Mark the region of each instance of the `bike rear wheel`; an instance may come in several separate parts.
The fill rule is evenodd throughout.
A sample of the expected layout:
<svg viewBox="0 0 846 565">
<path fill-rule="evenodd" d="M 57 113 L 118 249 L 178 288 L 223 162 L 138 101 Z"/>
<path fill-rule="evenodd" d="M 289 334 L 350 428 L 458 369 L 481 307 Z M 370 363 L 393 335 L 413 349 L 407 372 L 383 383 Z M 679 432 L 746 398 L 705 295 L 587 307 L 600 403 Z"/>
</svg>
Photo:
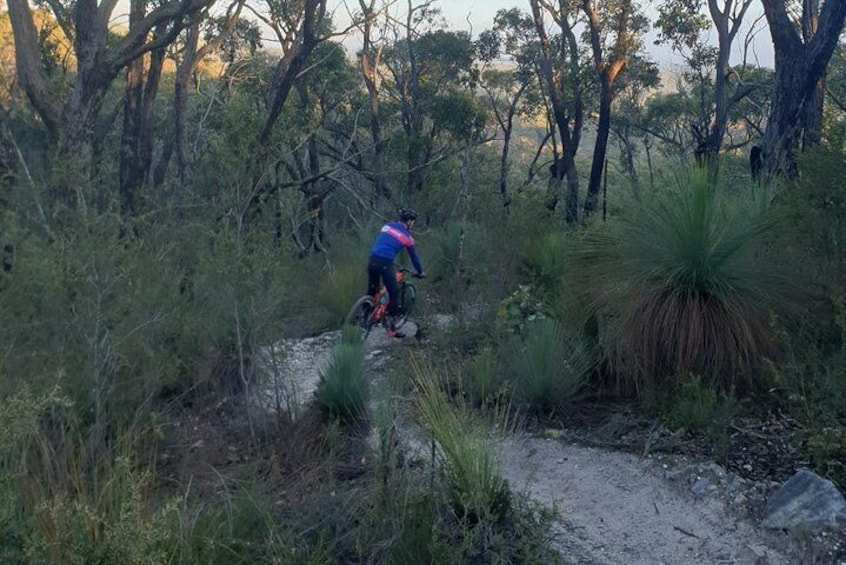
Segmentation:
<svg viewBox="0 0 846 565">
<path fill-rule="evenodd" d="M 407 322 L 414 310 L 416 299 L 416 288 L 411 284 L 404 284 L 401 289 L 400 300 L 400 307 L 399 314 L 395 322 L 396 328 L 400 328 Z"/>
<path fill-rule="evenodd" d="M 374 307 L 373 297 L 365 295 L 357 300 L 350 310 L 345 319 L 345 324 L 363 328 L 367 333 L 372 328 L 372 315 Z"/>
</svg>

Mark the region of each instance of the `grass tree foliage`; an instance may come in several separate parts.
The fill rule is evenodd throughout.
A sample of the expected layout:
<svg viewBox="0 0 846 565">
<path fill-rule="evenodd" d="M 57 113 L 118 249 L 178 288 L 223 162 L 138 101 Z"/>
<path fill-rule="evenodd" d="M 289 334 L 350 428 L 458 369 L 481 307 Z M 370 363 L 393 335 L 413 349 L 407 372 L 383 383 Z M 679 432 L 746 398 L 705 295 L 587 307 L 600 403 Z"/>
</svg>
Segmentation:
<svg viewBox="0 0 846 565">
<path fill-rule="evenodd" d="M 341 341 L 328 364 L 321 374 L 315 396 L 319 407 L 325 418 L 343 423 L 351 423 L 365 419 L 369 395 L 369 383 L 364 364 L 364 349 L 360 328 L 345 326 L 342 333 Z"/>
<path fill-rule="evenodd" d="M 601 323 L 605 349 L 621 390 L 644 391 L 684 373 L 705 374 L 725 389 L 750 388 L 757 384 L 762 364 L 774 350 L 776 333 L 772 325 L 785 320 L 778 316 L 803 303 L 801 280 L 782 253 L 790 225 L 778 215 L 764 194 L 747 185 L 732 194 L 724 181 L 713 181 L 705 171 L 695 170 L 632 203 L 609 223 L 587 232 L 577 248 L 578 276 L 594 317 Z"/>
</svg>

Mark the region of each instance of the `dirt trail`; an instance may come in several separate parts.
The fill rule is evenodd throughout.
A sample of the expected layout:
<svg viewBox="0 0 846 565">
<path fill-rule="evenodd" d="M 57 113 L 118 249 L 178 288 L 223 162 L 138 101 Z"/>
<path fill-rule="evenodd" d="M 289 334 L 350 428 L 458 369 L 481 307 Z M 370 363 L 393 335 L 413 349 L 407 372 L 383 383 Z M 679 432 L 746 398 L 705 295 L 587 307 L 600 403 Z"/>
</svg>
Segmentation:
<svg viewBox="0 0 846 565">
<path fill-rule="evenodd" d="M 792 552 L 787 540 L 730 515 L 716 495 L 698 499 L 665 478 L 663 467 L 651 461 L 628 454 L 566 444 L 560 441 L 521 436 L 508 442 L 503 452 L 503 473 L 516 490 L 524 489 L 536 500 L 556 509 L 555 542 L 564 556 L 580 564 L 674 565 L 679 564 L 729 564 L 772 565 L 793 562 L 787 555 Z"/>
<path fill-rule="evenodd" d="M 502 462 L 503 474 L 515 490 L 527 492 L 533 499 L 556 510 L 554 544 L 568 561 L 580 564 L 673 565 L 702 564 L 778 565 L 798 562 L 789 540 L 737 517 L 727 510 L 720 498 L 712 493 L 700 497 L 667 479 L 665 468 L 651 460 L 629 454 L 569 444 L 559 440 L 522 436 L 513 438 L 503 444 Z M 299 403 L 307 402 L 339 336 L 339 331 L 326 335 L 284 343 L 284 362 L 276 373 L 278 388 L 281 377 L 289 392 Z M 403 340 L 389 340 L 382 331 L 374 331 L 367 340 L 365 357 L 376 380 L 394 348 L 403 345 Z M 405 330 L 413 336 L 416 328 L 410 324 Z M 403 434 L 412 443 L 414 434 Z"/>
</svg>

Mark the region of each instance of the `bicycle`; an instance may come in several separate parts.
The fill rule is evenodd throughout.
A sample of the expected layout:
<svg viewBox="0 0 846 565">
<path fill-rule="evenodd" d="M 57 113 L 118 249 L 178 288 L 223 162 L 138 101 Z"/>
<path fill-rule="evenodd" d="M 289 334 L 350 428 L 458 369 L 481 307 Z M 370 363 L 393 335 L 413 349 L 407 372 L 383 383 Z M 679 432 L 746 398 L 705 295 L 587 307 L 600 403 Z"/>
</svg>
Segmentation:
<svg viewBox="0 0 846 565">
<path fill-rule="evenodd" d="M 345 320 L 345 324 L 360 327 L 364 330 L 364 338 L 366 338 L 374 327 L 381 324 L 387 328 L 387 314 L 389 297 L 386 287 L 382 285 L 375 296 L 365 295 L 359 298 L 351 308 Z M 395 329 L 400 329 L 408 320 L 413 310 L 416 300 L 416 289 L 414 285 L 407 281 L 406 272 L 417 278 L 421 278 L 405 267 L 397 266 L 396 277 L 400 288 L 399 293 L 400 303 L 395 321 Z"/>
</svg>

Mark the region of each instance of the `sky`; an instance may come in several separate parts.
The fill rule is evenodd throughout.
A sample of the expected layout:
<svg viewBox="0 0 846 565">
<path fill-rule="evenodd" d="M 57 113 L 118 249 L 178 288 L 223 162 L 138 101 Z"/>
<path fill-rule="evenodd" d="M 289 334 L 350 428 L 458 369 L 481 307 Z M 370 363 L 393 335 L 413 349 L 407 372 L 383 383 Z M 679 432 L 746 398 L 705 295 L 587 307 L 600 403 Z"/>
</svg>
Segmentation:
<svg viewBox="0 0 846 565">
<path fill-rule="evenodd" d="M 529 12 L 529 0 L 438 0 L 437 4 L 451 29 L 469 31 L 475 35 L 484 30 L 492 27 L 495 14 L 498 10 L 517 7 Z M 758 25 L 759 30 L 749 54 L 750 63 L 768 67 L 773 67 L 773 56 L 771 40 L 765 23 L 762 19 Z M 675 70 L 683 61 L 667 47 L 653 45 L 657 34 L 652 30 L 645 40 L 647 50 L 660 67 L 666 70 Z M 641 5 L 652 20 L 655 16 L 657 0 L 641 0 Z M 735 41 L 733 62 L 740 61 L 740 50 L 745 30 L 740 33 Z M 346 10 L 343 5 L 343 0 L 336 0 L 336 19 L 339 23 L 345 19 Z M 750 8 L 745 20 L 750 22 L 761 14 L 761 7 L 757 3 Z M 348 47 L 354 49 L 355 38 L 344 42 Z M 357 8 L 359 3 L 355 0 L 346 0 L 350 6 Z M 397 8 L 407 5 L 405 1 L 399 0 Z M 414 0 L 414 4 L 420 4 L 419 0 Z M 716 40 L 715 30 L 712 39 Z"/>
</svg>

